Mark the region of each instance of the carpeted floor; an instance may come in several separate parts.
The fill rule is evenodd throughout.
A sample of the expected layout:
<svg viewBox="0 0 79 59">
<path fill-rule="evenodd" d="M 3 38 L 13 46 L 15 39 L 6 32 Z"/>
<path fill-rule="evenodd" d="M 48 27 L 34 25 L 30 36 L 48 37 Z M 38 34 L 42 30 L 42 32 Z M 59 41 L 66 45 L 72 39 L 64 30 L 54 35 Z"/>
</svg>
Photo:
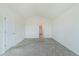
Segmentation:
<svg viewBox="0 0 79 59">
<path fill-rule="evenodd" d="M 47 38 L 43 41 L 45 42 L 40 42 L 39 39 L 31 38 L 33 39 L 27 38 L 29 39 L 25 39 L 14 47 L 10 49 L 3 54 L 3 56 L 77 56 L 77 55 L 62 45 L 54 40 L 50 38 Z"/>
</svg>

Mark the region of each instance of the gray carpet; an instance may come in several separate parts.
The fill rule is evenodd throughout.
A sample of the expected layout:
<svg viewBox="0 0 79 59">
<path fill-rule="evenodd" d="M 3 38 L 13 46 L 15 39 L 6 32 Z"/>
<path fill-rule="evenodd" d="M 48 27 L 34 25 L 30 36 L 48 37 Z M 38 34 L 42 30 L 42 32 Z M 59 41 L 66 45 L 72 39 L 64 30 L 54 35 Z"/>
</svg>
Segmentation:
<svg viewBox="0 0 79 59">
<path fill-rule="evenodd" d="M 47 38 L 43 41 L 45 42 L 40 42 L 39 39 L 34 39 L 36 38 L 28 39 L 30 38 L 26 39 L 25 39 L 14 47 L 10 49 L 3 54 L 3 56 L 77 56 L 77 55 L 62 45 L 54 40 L 50 38 Z"/>
</svg>

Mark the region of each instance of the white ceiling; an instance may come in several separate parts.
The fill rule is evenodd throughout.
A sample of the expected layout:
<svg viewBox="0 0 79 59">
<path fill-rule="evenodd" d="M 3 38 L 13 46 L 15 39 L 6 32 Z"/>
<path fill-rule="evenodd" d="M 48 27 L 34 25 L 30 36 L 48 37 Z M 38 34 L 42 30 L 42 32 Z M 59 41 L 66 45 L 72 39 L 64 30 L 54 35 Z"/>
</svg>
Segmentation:
<svg viewBox="0 0 79 59">
<path fill-rule="evenodd" d="M 13 11 L 14 11 L 20 14 L 26 18 L 32 16 L 41 16 L 53 19 L 57 17 L 63 13 L 69 10 L 74 4 L 69 3 L 71 4 L 65 3 L 10 3 L 6 4 L 2 4 L 2 5 L 6 5 L 7 7 Z"/>
</svg>

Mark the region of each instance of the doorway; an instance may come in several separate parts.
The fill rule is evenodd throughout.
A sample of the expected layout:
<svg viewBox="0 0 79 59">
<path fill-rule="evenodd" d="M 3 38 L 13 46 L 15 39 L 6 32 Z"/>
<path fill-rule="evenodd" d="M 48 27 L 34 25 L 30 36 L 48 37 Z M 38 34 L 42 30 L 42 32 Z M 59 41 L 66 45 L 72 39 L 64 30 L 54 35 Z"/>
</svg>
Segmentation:
<svg viewBox="0 0 79 59">
<path fill-rule="evenodd" d="M 41 18 L 39 24 L 39 39 L 40 41 L 44 41 L 44 35 L 45 29 L 44 31 L 45 25 L 45 23 L 43 18 Z"/>
</svg>

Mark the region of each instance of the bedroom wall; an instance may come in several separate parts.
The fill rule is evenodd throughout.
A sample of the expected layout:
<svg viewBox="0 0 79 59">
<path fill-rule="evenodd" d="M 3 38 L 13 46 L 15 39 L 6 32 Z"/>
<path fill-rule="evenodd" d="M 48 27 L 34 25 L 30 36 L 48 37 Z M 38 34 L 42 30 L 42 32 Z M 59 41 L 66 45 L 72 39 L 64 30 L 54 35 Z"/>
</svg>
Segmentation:
<svg viewBox="0 0 79 59">
<path fill-rule="evenodd" d="M 25 22 L 25 19 L 23 18 L 18 14 L 17 13 L 9 9 L 5 4 L 0 4 L 0 32 L 2 32 L 0 33 L 1 35 L 0 35 L 0 54 L 4 53 L 6 50 L 16 45 L 17 43 L 21 42 L 24 39 L 24 33 L 25 31 L 24 30 L 25 30 L 25 23 L 24 22 Z M 14 26 L 14 32 L 11 35 L 14 35 L 14 39 L 12 40 L 12 39 L 9 40 L 9 42 L 6 42 L 6 44 L 5 44 L 5 26 L 4 25 L 5 25 L 4 19 L 5 19 L 5 17 L 7 17 L 10 18 L 10 20 L 14 20 L 14 25 L 16 25 Z M 5 45 L 7 44 L 8 46 L 7 49 L 5 48 Z M 9 42 L 11 42 L 9 43 Z M 2 33 L 2 34 L 1 33 Z M 14 34 L 13 34 L 14 33 Z"/>
<path fill-rule="evenodd" d="M 31 17 L 27 19 L 26 18 L 26 23 L 25 32 L 26 30 L 25 34 L 25 38 L 39 38 L 39 22 L 41 18 L 42 20 L 42 17 L 40 16 L 34 16 L 32 17 Z M 51 25 L 49 20 L 45 18 L 43 18 L 45 25 L 44 29 L 45 27 L 44 32 L 45 36 L 44 34 L 45 38 L 50 38 L 51 36 Z"/>
<path fill-rule="evenodd" d="M 74 6 L 72 6 L 74 7 L 69 10 L 65 12 L 57 18 L 52 21 L 52 38 L 61 43 L 61 44 L 65 46 L 74 52 L 79 55 L 79 46 L 78 48 L 79 42 L 79 4 L 78 4 Z"/>
</svg>

